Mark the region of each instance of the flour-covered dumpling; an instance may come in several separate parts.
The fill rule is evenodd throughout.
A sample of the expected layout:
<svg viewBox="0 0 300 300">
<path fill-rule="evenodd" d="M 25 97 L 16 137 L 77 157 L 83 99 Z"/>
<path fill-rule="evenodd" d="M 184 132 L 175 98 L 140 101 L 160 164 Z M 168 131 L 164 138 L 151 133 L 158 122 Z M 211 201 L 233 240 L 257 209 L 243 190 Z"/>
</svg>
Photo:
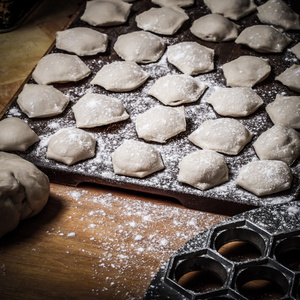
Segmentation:
<svg viewBox="0 0 300 300">
<path fill-rule="evenodd" d="M 43 84 L 71 82 L 76 82 L 88 76 L 92 72 L 88 67 L 78 56 L 74 55 L 59 53 L 51 53 L 44 56 L 38 63 L 32 74 L 33 79 L 39 84 Z"/>
<path fill-rule="evenodd" d="M 193 132 L 188 136 L 188 139 L 197 146 L 206 149 L 212 150 L 226 154 L 235 155 L 239 153 L 244 147 L 247 143 L 251 141 L 253 135 L 243 124 L 238 121 L 234 119 L 228 118 L 220 118 L 218 119 L 206 120 Z"/>
<path fill-rule="evenodd" d="M 105 125 L 125 120 L 129 118 L 129 116 L 124 107 L 122 103 L 119 99 L 111 97 L 104 95 L 92 93 L 88 93 L 79 99 L 79 100 L 72 108 L 75 116 L 76 122 L 76 126 L 80 128 L 91 128 Z"/>
<path fill-rule="evenodd" d="M 194 0 L 151 0 L 152 3 L 158 5 L 162 7 L 165 6 L 174 6 L 185 7 L 189 7 L 193 5 L 194 4 Z"/>
<path fill-rule="evenodd" d="M 201 45 L 196 42 L 182 42 L 168 47 L 167 52 L 167 60 L 183 73 L 187 75 L 197 75 L 203 73 L 211 72 L 214 68 L 214 50 Z"/>
<path fill-rule="evenodd" d="M 125 140 L 112 154 L 113 167 L 115 174 L 128 176 L 142 178 L 160 170 L 164 169 L 164 165 L 160 153 L 152 146 L 143 142 L 132 140 Z"/>
<path fill-rule="evenodd" d="M 285 70 L 284 72 L 274 78 L 274 79 L 279 81 L 290 89 L 297 92 L 300 92 L 300 65 L 295 64 Z"/>
<path fill-rule="evenodd" d="M 291 48 L 291 52 L 296 56 L 299 61 L 300 59 L 300 42 L 298 43 L 294 46 Z"/>
<path fill-rule="evenodd" d="M 190 76 L 186 75 L 168 75 L 158 78 L 155 83 L 151 87 L 148 91 L 148 94 L 156 98 L 164 104 L 166 105 L 175 106 L 193 102 L 197 101 L 201 96 L 207 88 L 206 84 Z"/>
</svg>

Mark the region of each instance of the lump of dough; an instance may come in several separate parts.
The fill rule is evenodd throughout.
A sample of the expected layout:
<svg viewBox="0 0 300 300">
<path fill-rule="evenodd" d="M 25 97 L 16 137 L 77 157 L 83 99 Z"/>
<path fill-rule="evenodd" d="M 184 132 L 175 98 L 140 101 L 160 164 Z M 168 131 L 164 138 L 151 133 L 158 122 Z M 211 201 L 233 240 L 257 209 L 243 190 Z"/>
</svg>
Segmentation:
<svg viewBox="0 0 300 300">
<path fill-rule="evenodd" d="M 186 75 L 167 75 L 158 79 L 151 87 L 148 91 L 148 94 L 156 98 L 164 104 L 167 105 L 174 106 L 181 105 L 187 103 L 191 103 L 197 101 L 207 88 L 206 84 L 190 76 Z"/>
<path fill-rule="evenodd" d="M 168 47 L 167 52 L 167 60 L 183 73 L 187 75 L 197 75 L 203 73 L 211 72 L 214 68 L 214 50 L 201 45 L 196 42 L 182 42 Z"/>
<path fill-rule="evenodd" d="M 245 165 L 240 169 L 239 174 L 236 180 L 237 185 L 238 185 L 252 193 L 258 196 L 262 196 L 276 193 L 290 188 L 292 183 L 292 179 L 293 179 L 291 170 L 287 164 L 281 161 L 273 160 L 261 160 L 251 162 Z"/>
<path fill-rule="evenodd" d="M 152 8 L 136 16 L 137 26 L 143 30 L 165 35 L 172 35 L 176 33 L 185 21 L 189 19 L 188 15 L 181 8 L 176 6 L 171 6 L 173 7 L 168 7 Z"/>
<path fill-rule="evenodd" d="M 266 106 L 266 110 L 273 123 L 289 127 L 296 129 L 300 129 L 300 96 L 284 96 L 277 93 L 275 100 Z"/>
<path fill-rule="evenodd" d="M 47 153 L 46 157 L 63 163 L 69 165 L 75 164 L 76 162 L 84 160 L 93 157 L 95 153 L 96 140 L 88 133 L 81 129 L 75 128 L 65 128 L 61 129 L 51 137 L 48 143 Z"/>
<path fill-rule="evenodd" d="M 161 38 L 149 32 L 141 31 L 137 31 L 125 34 L 119 36 L 114 46 L 114 49 L 121 58 L 127 61 L 133 61 L 139 63 L 148 63 L 155 62 L 160 59 L 164 52 L 166 47 L 165 41 Z"/>
<path fill-rule="evenodd" d="M 246 56 L 242 56 L 223 65 L 223 69 L 224 75 L 226 79 L 226 85 L 234 87 L 252 87 L 256 84 L 266 79 L 269 75 L 271 71 L 271 67 L 268 59 L 265 59 L 253 56 L 249 56 L 245 55 Z"/>
<path fill-rule="evenodd" d="M 300 42 L 298 43 L 294 46 L 291 48 L 291 52 L 296 56 L 299 61 L 300 59 Z"/>
<path fill-rule="evenodd" d="M 253 134 L 242 124 L 238 121 L 234 119 L 228 118 L 218 118 L 220 119 L 207 120 L 202 123 L 197 129 L 188 136 L 188 139 L 197 146 L 202 148 L 212 150 L 226 154 L 233 155 L 237 155 L 252 138 Z"/>
<path fill-rule="evenodd" d="M 300 65 L 295 64 L 288 68 L 285 71 L 279 75 L 275 77 L 275 80 L 277 80 L 292 90 L 298 92 L 300 92 Z"/>
<path fill-rule="evenodd" d="M 17 99 L 17 102 L 23 112 L 30 118 L 39 118 L 50 117 L 55 116 L 61 114 L 69 103 L 69 97 L 65 95 L 61 92 L 52 86 L 48 85 L 30 84 L 26 84 Z"/>
<path fill-rule="evenodd" d="M 68 52 L 73 53 L 79 56 L 89 56 L 94 55 L 105 52 L 107 48 L 108 43 L 108 39 L 107 35 L 92 29 L 83 27 L 75 27 L 77 28 L 72 28 L 62 31 L 56 32 L 56 48 L 67 51 Z"/>
<path fill-rule="evenodd" d="M 80 80 L 88 76 L 92 72 L 78 56 L 74 55 L 59 53 L 51 53 L 41 58 L 33 72 L 32 76 L 35 81 L 40 84 L 47 84 L 61 82 L 61 83 L 68 82 L 75 82 Z"/>
<path fill-rule="evenodd" d="M 223 16 L 218 14 L 209 14 L 195 20 L 191 26 L 190 30 L 194 35 L 203 40 L 213 42 L 217 42 L 228 41 L 236 39 L 239 33 L 239 26 L 229 20 Z"/>
<path fill-rule="evenodd" d="M 0 233 L 0 237 L 13 230 L 16 228 L 21 220 L 29 218 L 39 213 L 45 206 L 48 200 L 50 192 L 50 186 L 48 177 L 30 162 L 23 159 L 17 155 L 3 152 L 0 152 Z"/>
<path fill-rule="evenodd" d="M 152 141 L 160 143 L 165 143 L 167 139 L 168 139 L 186 130 L 186 123 L 184 110 L 183 106 L 174 108 L 159 105 L 145 111 L 144 113 L 137 115 L 136 120 L 136 130 L 139 137 L 147 141 Z"/>
<path fill-rule="evenodd" d="M 185 156 L 179 164 L 178 181 L 184 183 L 188 184 L 201 190 L 206 190 L 221 184 L 229 180 L 228 169 L 224 156 L 214 151 L 208 150 L 199 150 Z"/>
<path fill-rule="evenodd" d="M 261 160 L 281 160 L 290 166 L 300 155 L 300 137 L 299 133 L 295 130 L 291 128 L 280 125 L 275 125 L 269 129 L 261 134 L 258 138 L 253 144 L 256 153 Z"/>
<path fill-rule="evenodd" d="M 266 25 L 254 25 L 244 29 L 235 41 L 235 43 L 245 45 L 253 49 L 258 52 L 265 53 L 279 53 L 283 51 L 292 40 L 281 32 L 281 31 L 272 26 Z"/>
<path fill-rule="evenodd" d="M 254 90 L 248 87 L 242 87 L 226 88 L 218 87 L 206 100 L 206 102 L 212 105 L 215 111 L 220 115 L 224 116 L 239 117 L 248 116 L 254 112 L 263 104 L 263 100 L 256 94 Z"/>
<path fill-rule="evenodd" d="M 148 79 L 150 75 L 146 72 L 138 65 L 134 62 L 126 61 L 115 61 L 115 62 L 103 66 L 91 82 L 91 84 L 99 85 L 103 87 L 107 90 L 117 92 L 122 92 L 134 90 L 140 86 Z"/>
<path fill-rule="evenodd" d="M 95 0 L 93 1 L 87 1 L 85 10 L 83 14 L 80 19 L 84 21 L 93 26 L 111 26 L 118 25 L 122 24 L 126 22 L 129 15 L 132 4 L 130 4 L 120 0 Z"/>
<path fill-rule="evenodd" d="M 151 0 L 152 3 L 158 5 L 162 7 L 165 6 L 174 6 L 185 7 L 189 7 L 193 5 L 194 4 L 194 0 Z"/>
<path fill-rule="evenodd" d="M 39 138 L 33 130 L 29 127 L 27 123 L 20 119 L 15 117 L 10 117 L 12 118 L 7 118 L 0 121 L 0 150 L 5 151 L 26 151 L 30 146 L 39 141 Z"/>
<path fill-rule="evenodd" d="M 122 121 L 128 119 L 129 117 L 122 103 L 119 99 L 111 97 L 104 95 L 92 93 L 88 93 L 79 99 L 79 100 L 72 108 L 75 116 L 76 122 L 76 126 L 80 128 L 90 128 L 109 124 Z"/>
<path fill-rule="evenodd" d="M 160 170 L 164 169 L 164 165 L 159 152 L 152 146 L 148 144 L 141 142 L 133 140 L 125 140 L 112 154 L 113 167 L 115 174 L 128 176 L 142 178 Z"/>
</svg>

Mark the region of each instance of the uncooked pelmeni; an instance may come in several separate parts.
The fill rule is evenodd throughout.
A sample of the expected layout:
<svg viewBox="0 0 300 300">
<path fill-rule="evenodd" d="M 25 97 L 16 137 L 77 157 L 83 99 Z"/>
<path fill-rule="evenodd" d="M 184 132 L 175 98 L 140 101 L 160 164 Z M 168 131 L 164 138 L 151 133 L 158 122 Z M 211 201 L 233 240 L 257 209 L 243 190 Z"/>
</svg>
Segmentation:
<svg viewBox="0 0 300 300">
<path fill-rule="evenodd" d="M 248 87 L 240 87 L 226 88 L 218 87 L 206 100 L 206 102 L 212 105 L 214 109 L 218 114 L 223 116 L 240 117 L 247 116 L 251 114 L 257 110 L 263 103 L 263 101 L 259 95 L 257 95 L 253 89 Z"/>
<path fill-rule="evenodd" d="M 173 7 L 168 7 L 152 8 L 136 16 L 137 26 L 143 30 L 165 35 L 172 35 L 176 33 L 185 21 L 189 19 L 188 15 L 181 8 L 176 6 L 171 6 Z"/>
<path fill-rule="evenodd" d="M 69 102 L 69 97 L 63 94 L 62 92 L 50 85 L 30 84 L 26 84 L 17 99 L 17 102 L 22 111 L 30 118 L 42 118 L 55 116 L 60 114 L 64 111 L 67 106 Z"/>
<path fill-rule="evenodd" d="M 273 160 L 261 160 L 251 162 L 245 165 L 240 169 L 236 182 L 239 186 L 258 196 L 262 196 L 272 194 L 289 189 L 291 186 L 293 178 L 291 170 L 287 164 L 281 161 Z"/>
<path fill-rule="evenodd" d="M 47 158 L 53 159 L 63 163 L 69 165 L 75 164 L 76 162 L 84 160 L 93 157 L 95 153 L 96 140 L 88 133 L 81 129 L 75 128 L 65 128 L 61 129 L 51 137 L 48 143 L 47 153 L 46 154 Z"/>
<path fill-rule="evenodd" d="M 140 86 L 148 79 L 150 75 L 146 72 L 138 65 L 134 62 L 126 61 L 115 61 L 115 62 L 103 66 L 91 82 L 91 84 L 99 85 L 103 87 L 107 90 L 117 92 L 124 92 L 134 90 Z"/>
<path fill-rule="evenodd" d="M 51 53 L 44 56 L 38 63 L 32 74 L 32 78 L 39 84 L 43 84 L 71 82 L 75 82 L 80 80 L 88 76 L 92 72 L 88 67 L 78 56 L 69 54 L 57 53 Z"/>
<path fill-rule="evenodd" d="M 201 190 L 206 190 L 214 187 L 228 181 L 229 180 L 228 169 L 224 156 L 214 151 L 208 150 L 199 150 L 185 156 L 179 164 L 178 181 L 184 183 L 188 184 Z"/>
<path fill-rule="evenodd" d="M 300 59 L 300 42 L 298 43 L 294 46 L 291 48 L 291 52 L 296 56 L 299 61 Z"/>
<path fill-rule="evenodd" d="M 211 72 L 214 68 L 214 50 L 201 45 L 196 42 L 183 42 L 170 46 L 168 46 L 167 51 L 167 60 L 183 73 L 187 75 L 197 75 L 203 73 Z"/>
<path fill-rule="evenodd" d="M 107 48 L 108 42 L 108 38 L 106 34 L 97 31 L 89 28 L 83 27 L 75 27 L 77 28 L 72 28 L 62 31 L 56 32 L 56 47 L 59 49 L 64 50 L 68 52 L 73 53 L 79 56 L 89 56 L 94 55 L 105 52 Z"/>
<path fill-rule="evenodd" d="M 158 5 L 162 7 L 165 6 L 174 6 L 185 7 L 189 7 L 193 5 L 194 4 L 194 0 L 151 0 L 152 3 Z"/>
<path fill-rule="evenodd" d="M 125 140 L 112 154 L 113 167 L 115 174 L 128 176 L 142 178 L 160 170 L 164 169 L 164 165 L 160 153 L 152 146 L 143 142 L 132 140 Z"/>
<path fill-rule="evenodd" d="M 40 212 L 46 204 L 48 200 L 50 192 L 50 186 L 48 177 L 30 162 L 23 159 L 17 155 L 3 152 L 0 152 L 0 233 L 0 237 L 13 230 L 17 227 L 20 221 L 32 217 Z"/>
<path fill-rule="evenodd" d="M 264 59 L 259 57 L 244 55 L 246 56 L 242 56 L 223 65 L 223 69 L 224 75 L 226 79 L 226 85 L 233 87 L 252 87 L 256 84 L 266 79 L 269 75 L 271 71 L 271 67 L 268 59 Z"/>
<path fill-rule="evenodd" d="M 269 129 L 261 134 L 258 138 L 253 144 L 256 153 L 261 160 L 280 160 L 288 164 L 288 165 L 292 165 L 295 160 L 300 156 L 300 137 L 299 133 L 295 130 L 291 128 L 285 126 L 279 125 L 275 125 Z"/>
<path fill-rule="evenodd" d="M 166 105 L 175 106 L 193 102 L 197 101 L 201 96 L 207 88 L 206 84 L 190 76 L 186 75 L 168 75 L 158 78 L 155 83 L 151 87 L 148 91 L 148 94 L 156 98 L 164 104 Z"/>
<path fill-rule="evenodd" d="M 0 121 L 0 150 L 5 151 L 26 151 L 30 146 L 39 141 L 39 138 L 35 132 L 22 120 L 16 117 L 10 117 Z"/>
<path fill-rule="evenodd" d="M 296 64 L 293 65 L 285 70 L 284 72 L 274 78 L 274 79 L 279 81 L 290 89 L 297 92 L 300 92 L 300 65 Z"/>
<path fill-rule="evenodd" d="M 239 153 L 244 147 L 247 143 L 251 141 L 253 135 L 243 124 L 238 121 L 234 119 L 228 118 L 220 118 L 218 119 L 206 120 L 193 132 L 188 136 L 188 139 L 197 146 L 206 149 L 212 150 L 226 154 L 235 155 Z"/>
<path fill-rule="evenodd" d="M 186 130 L 186 123 L 185 116 L 184 107 L 177 107 L 175 108 L 159 105 L 149 109 L 141 114 L 137 115 L 136 120 L 136 129 L 138 137 L 142 138 L 147 141 L 152 141 L 160 143 L 165 143 L 167 139 L 168 139 Z"/>
<path fill-rule="evenodd" d="M 114 46 L 114 49 L 121 58 L 127 61 L 134 61 L 138 63 L 148 63 L 155 62 L 160 59 L 164 52 L 166 47 L 165 41 L 160 37 L 153 34 L 149 32 L 143 31 L 136 31 L 130 33 L 124 34 L 119 36 Z"/>
<path fill-rule="evenodd" d="M 104 95 L 92 93 L 88 93 L 79 99 L 79 100 L 72 108 L 74 113 L 76 122 L 76 126 L 80 128 L 91 128 L 105 125 L 125 120 L 129 118 L 129 116 L 124 107 L 122 103 L 119 99 L 111 97 Z"/>
</svg>

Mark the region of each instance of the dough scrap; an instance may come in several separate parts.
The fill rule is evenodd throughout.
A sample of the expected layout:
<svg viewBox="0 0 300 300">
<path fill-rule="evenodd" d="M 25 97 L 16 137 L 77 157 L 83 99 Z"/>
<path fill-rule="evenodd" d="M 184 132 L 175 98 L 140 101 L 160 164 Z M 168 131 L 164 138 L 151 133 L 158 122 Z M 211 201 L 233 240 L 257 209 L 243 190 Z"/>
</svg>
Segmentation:
<svg viewBox="0 0 300 300">
<path fill-rule="evenodd" d="M 206 84 L 190 76 L 186 75 L 165 75 L 167 76 L 160 77 L 151 87 L 148 91 L 148 94 L 156 98 L 164 104 L 166 105 L 175 106 L 194 102 L 198 100 L 207 88 Z"/>
<path fill-rule="evenodd" d="M 197 146 L 203 149 L 213 150 L 219 152 L 226 154 L 232 155 L 236 155 L 243 149 L 245 145 L 251 141 L 253 134 L 242 124 L 238 121 L 234 119 L 228 118 L 218 118 L 220 119 L 207 120 L 202 123 L 197 129 L 188 136 L 188 139 Z"/>
<path fill-rule="evenodd" d="M 0 150 L 5 151 L 26 151 L 30 146 L 39 141 L 39 138 L 35 132 L 29 127 L 27 123 L 20 119 L 15 117 L 10 117 L 0 121 Z"/>
<path fill-rule="evenodd" d="M 281 82 L 282 84 L 286 86 L 290 89 L 297 92 L 300 92 L 300 65 L 294 64 L 292 66 L 288 68 L 282 73 L 278 76 L 275 77 L 275 80 L 277 80 Z"/>
<path fill-rule="evenodd" d="M 214 187 L 228 181 L 229 180 L 228 169 L 224 156 L 214 151 L 208 150 L 199 150 L 185 156 L 179 164 L 178 181 L 184 183 L 188 184 L 197 188 L 201 190 L 206 190 Z"/>
<path fill-rule="evenodd" d="M 300 42 L 298 43 L 294 46 L 291 48 L 291 52 L 296 56 L 299 61 L 300 59 Z"/>
<path fill-rule="evenodd" d="M 133 140 L 125 140 L 112 154 L 113 167 L 115 174 L 128 176 L 142 178 L 160 170 L 164 169 L 164 165 L 160 154 L 154 147 L 148 144 L 141 142 Z"/>
<path fill-rule="evenodd" d="M 189 7 L 193 5 L 194 4 L 194 0 L 151 0 L 152 3 L 158 5 L 162 7 L 165 6 L 174 6 L 185 7 Z"/>
</svg>

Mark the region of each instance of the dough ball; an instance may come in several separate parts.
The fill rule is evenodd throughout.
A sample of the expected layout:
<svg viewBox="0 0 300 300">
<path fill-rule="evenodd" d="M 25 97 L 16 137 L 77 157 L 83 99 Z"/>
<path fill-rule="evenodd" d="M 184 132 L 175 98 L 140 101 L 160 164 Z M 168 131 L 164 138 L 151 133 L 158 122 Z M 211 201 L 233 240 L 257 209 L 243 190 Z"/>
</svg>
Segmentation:
<svg viewBox="0 0 300 300">
<path fill-rule="evenodd" d="M 190 76 L 184 75 L 167 75 L 158 79 L 151 87 L 148 92 L 148 94 L 156 98 L 164 104 L 166 105 L 175 106 L 194 102 L 198 100 L 207 88 L 206 84 Z"/>
<path fill-rule="evenodd" d="M 226 85 L 234 87 L 252 87 L 256 84 L 266 79 L 269 75 L 271 71 L 271 67 L 268 59 L 265 59 L 253 56 L 241 56 L 234 60 L 223 65 L 223 69 L 224 75 L 226 79 Z"/>
<path fill-rule="evenodd" d="M 207 120 L 202 123 L 197 129 L 188 136 L 188 139 L 197 146 L 206 149 L 212 150 L 226 154 L 232 155 L 236 155 L 243 149 L 245 145 L 251 141 L 253 134 L 242 124 L 238 121 L 234 119 L 228 118 L 218 118 L 220 119 Z"/>
<path fill-rule="evenodd" d="M 50 191 L 50 186 L 48 177 L 31 163 L 14 154 L 0 152 L 0 222 L 0 237 L 13 230 L 17 227 L 20 221 L 24 219 L 29 218 L 39 213 L 47 203 Z"/>
<path fill-rule="evenodd" d="M 284 162 L 290 166 L 300 155 L 300 137 L 299 133 L 295 130 L 291 128 L 280 125 L 274 125 L 274 126 L 261 134 L 258 138 L 253 144 L 256 153 L 261 160 L 279 160 Z"/>
<path fill-rule="evenodd" d="M 289 68 L 287 69 L 282 73 L 278 76 L 274 78 L 277 80 L 292 90 L 298 92 L 300 92 L 300 65 L 294 64 Z"/>
<path fill-rule="evenodd" d="M 165 143 L 167 139 L 168 139 L 186 130 L 186 123 L 184 109 L 183 107 L 177 107 L 175 108 L 159 105 L 152 108 L 141 114 L 137 115 L 136 120 L 136 130 L 139 138 L 142 138 L 147 141 L 152 141 L 160 143 Z"/>
<path fill-rule="evenodd" d="M 263 100 L 249 87 L 245 87 L 223 88 L 220 87 L 215 90 L 213 94 L 209 96 L 206 100 L 206 102 L 212 105 L 214 109 L 218 114 L 223 116 L 240 117 L 248 116 L 254 112 L 263 104 Z"/>
<path fill-rule="evenodd" d="M 141 142 L 133 140 L 125 140 L 123 144 L 118 147 L 112 154 L 112 158 L 113 166 L 115 174 L 128 176 L 142 178 L 160 170 L 164 169 L 164 165 L 159 152 L 152 146 L 148 144 Z"/>
<path fill-rule="evenodd" d="M 109 124 L 122 121 L 128 119 L 129 117 L 122 103 L 119 99 L 103 95 L 92 93 L 88 93 L 79 99 L 79 100 L 72 108 L 74 112 L 77 127 L 82 128 L 90 128 Z"/>
<path fill-rule="evenodd" d="M 164 52 L 166 47 L 165 41 L 161 38 L 149 32 L 141 31 L 137 31 L 125 34 L 119 36 L 114 46 L 114 49 L 121 58 L 127 61 L 133 61 L 139 63 L 148 63 L 155 62 L 160 59 Z"/>
<path fill-rule="evenodd" d="M 32 74 L 33 79 L 40 84 L 47 84 L 61 82 L 61 83 L 78 81 L 88 76 L 92 72 L 78 56 L 74 55 L 59 53 L 50 53 L 52 54 L 45 55 L 38 63 L 35 69 Z"/>
<path fill-rule="evenodd" d="M 292 183 L 292 173 L 288 165 L 282 161 L 272 160 L 262 160 L 260 161 L 254 161 L 247 164 L 242 167 L 237 178 L 236 183 L 243 188 L 254 194 L 258 196 L 262 196 L 276 193 L 290 188 Z"/>
<path fill-rule="evenodd" d="M 33 130 L 22 120 L 18 118 L 14 117 L 10 117 L 0 121 L 0 150 L 5 151 L 26 151 L 30 146 L 39 141 L 39 138 Z"/>
<path fill-rule="evenodd" d="M 108 39 L 107 35 L 92 29 L 83 27 L 78 27 L 56 32 L 56 47 L 59 49 L 67 51 L 67 52 L 74 53 L 79 56 L 89 56 L 94 55 L 105 52 L 107 48 L 108 43 Z"/>
<path fill-rule="evenodd" d="M 17 102 L 23 112 L 30 118 L 42 118 L 55 116 L 60 114 L 64 111 L 67 106 L 69 102 L 69 97 L 65 95 L 61 92 L 52 86 L 47 85 L 31 84 L 26 84 L 17 99 Z"/>
<path fill-rule="evenodd" d="M 185 21 L 189 19 L 188 15 L 180 7 L 172 6 L 173 7 L 168 7 L 152 8 L 136 16 L 137 26 L 143 30 L 165 35 L 172 35 L 176 33 Z"/>
<path fill-rule="evenodd" d="M 213 42 L 217 42 L 228 41 L 236 39 L 239 33 L 239 26 L 229 20 L 223 16 L 218 14 L 208 14 L 194 21 L 190 29 L 190 30 L 194 35 L 203 40 Z"/>
<path fill-rule="evenodd" d="M 162 7 L 165 6 L 174 6 L 185 7 L 189 7 L 193 5 L 194 4 L 194 0 L 151 0 L 152 3 Z"/>
<path fill-rule="evenodd" d="M 48 146 L 46 157 L 63 163 L 69 165 L 75 164 L 76 162 L 84 160 L 93 157 L 95 153 L 96 140 L 88 133 L 80 129 L 76 128 L 65 128 L 60 130 L 50 138 Z"/>
<path fill-rule="evenodd" d="M 229 178 L 227 165 L 224 156 L 214 151 L 208 150 L 199 150 L 185 156 L 179 164 L 179 168 L 178 181 L 184 183 L 188 184 L 197 188 L 201 190 L 206 190 L 221 184 L 228 181 Z"/>
<path fill-rule="evenodd" d="M 296 56 L 299 61 L 300 59 L 300 42 L 298 43 L 294 46 L 291 48 L 291 52 Z"/>
<path fill-rule="evenodd" d="M 149 74 L 146 72 L 138 65 L 134 62 L 126 61 L 116 61 L 110 64 L 104 65 L 91 82 L 91 84 L 99 85 L 103 87 L 107 90 L 117 92 L 121 92 L 132 91 L 140 86 L 149 78 Z"/>
<path fill-rule="evenodd" d="M 182 42 L 168 47 L 167 52 L 167 60 L 183 73 L 187 75 L 197 75 L 203 73 L 211 72 L 214 68 L 214 50 L 201 45 L 196 42 Z"/>
</svg>

